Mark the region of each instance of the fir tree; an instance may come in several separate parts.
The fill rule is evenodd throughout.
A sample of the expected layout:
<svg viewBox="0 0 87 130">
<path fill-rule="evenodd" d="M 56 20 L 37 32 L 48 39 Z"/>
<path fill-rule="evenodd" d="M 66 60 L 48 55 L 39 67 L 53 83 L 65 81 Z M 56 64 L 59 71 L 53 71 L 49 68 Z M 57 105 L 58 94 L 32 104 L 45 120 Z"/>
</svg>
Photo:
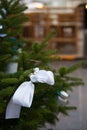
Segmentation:
<svg viewBox="0 0 87 130">
<path fill-rule="evenodd" d="M 21 39 L 20 37 L 18 38 L 19 35 L 21 30 L 18 28 L 22 27 L 22 23 L 25 21 L 23 13 L 22 13 L 26 8 L 24 5 L 22 6 L 19 0 L 0 0 L 0 13 L 1 17 L 0 22 L 2 28 L 0 31 L 1 34 L 6 34 L 5 37 L 1 37 L 0 42 L 1 46 L 0 47 L 1 58 L 0 59 L 0 130 L 29 130 L 37 130 L 42 127 L 43 127 L 46 122 L 53 123 L 54 125 L 56 120 L 59 120 L 57 116 L 59 112 L 64 113 L 62 114 L 68 115 L 68 110 L 75 109 L 75 107 L 71 106 L 70 106 L 66 103 L 62 105 L 60 100 L 59 102 L 58 97 L 60 97 L 61 91 L 67 92 L 72 90 L 72 87 L 79 86 L 79 84 L 83 84 L 83 81 L 79 78 L 74 77 L 70 77 L 68 74 L 73 72 L 74 71 L 78 68 L 82 66 L 82 63 L 73 65 L 72 66 L 68 68 L 62 67 L 60 69 L 56 70 L 52 70 L 49 65 L 51 62 L 50 54 L 51 56 L 52 52 L 48 51 L 47 48 L 47 44 L 50 38 L 52 37 L 53 33 L 48 36 L 40 43 L 33 43 L 32 47 L 28 50 L 27 51 L 27 47 L 23 48 L 21 53 L 17 54 L 17 60 L 19 67 L 18 66 L 18 71 L 15 73 L 10 74 L 5 72 L 6 71 L 2 71 L 1 67 L 4 68 L 6 67 L 5 60 L 7 64 L 8 63 L 7 61 L 10 57 L 11 56 L 15 54 L 13 50 L 14 47 L 17 46 L 17 43 L 20 43 Z M 53 71 L 55 79 L 55 83 L 54 86 L 46 85 L 48 84 L 35 83 L 35 92 L 33 102 L 31 107 L 29 108 L 24 108 L 22 107 L 21 115 L 19 119 L 11 119 L 7 120 L 5 119 L 5 115 L 6 107 L 11 97 L 20 84 L 24 82 L 25 81 L 29 81 L 29 79 L 28 75 L 32 73 L 34 67 L 38 67 L 42 69 L 51 70 Z M 17 42 L 16 42 L 14 38 L 16 38 Z M 2 66 L 3 62 L 4 66 Z M 17 47 L 16 50 L 18 49 Z"/>
<path fill-rule="evenodd" d="M 20 33 L 22 29 L 22 25 L 23 23 L 26 19 L 26 16 L 25 18 L 23 11 L 27 8 L 22 4 L 20 4 L 20 0 L 0 0 L 0 55 L 1 53 L 0 58 L 0 70 L 4 70 L 4 68 L 9 61 L 10 59 L 11 61 L 12 56 L 18 52 L 16 50 L 21 46 L 22 42 L 18 37 L 20 36 Z"/>
</svg>

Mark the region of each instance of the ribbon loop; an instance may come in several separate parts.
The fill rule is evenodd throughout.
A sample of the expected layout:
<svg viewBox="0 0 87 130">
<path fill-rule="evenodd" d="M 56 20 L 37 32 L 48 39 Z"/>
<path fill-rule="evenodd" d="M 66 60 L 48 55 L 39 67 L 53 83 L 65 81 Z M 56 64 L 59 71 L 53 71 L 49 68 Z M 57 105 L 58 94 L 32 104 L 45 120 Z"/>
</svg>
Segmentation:
<svg viewBox="0 0 87 130">
<path fill-rule="evenodd" d="M 40 70 L 38 69 L 40 68 L 36 68 L 33 74 L 30 75 L 30 78 L 32 82 L 35 82 L 46 83 L 50 85 L 53 85 L 54 83 L 54 76 L 52 71 Z"/>
</svg>

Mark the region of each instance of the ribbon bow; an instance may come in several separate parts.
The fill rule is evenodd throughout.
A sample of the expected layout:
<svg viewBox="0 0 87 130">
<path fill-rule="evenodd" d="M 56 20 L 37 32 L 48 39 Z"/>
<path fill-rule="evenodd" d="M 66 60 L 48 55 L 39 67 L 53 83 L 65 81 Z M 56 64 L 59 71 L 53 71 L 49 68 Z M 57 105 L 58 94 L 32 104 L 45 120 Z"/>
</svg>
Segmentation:
<svg viewBox="0 0 87 130">
<path fill-rule="evenodd" d="M 35 82 L 46 83 L 50 85 L 54 85 L 54 77 L 53 72 L 44 70 L 39 70 L 39 68 L 34 68 L 34 73 L 33 73 L 29 75 L 30 79 L 30 81 L 26 81 L 24 82 L 19 86 L 10 100 L 7 106 L 6 113 L 6 117 L 4 118 L 8 119 L 15 118 L 19 118 L 20 116 L 21 109 L 22 105 L 24 107 L 29 107 L 27 108 L 31 107 L 33 99 L 35 86 L 33 83 Z"/>
</svg>

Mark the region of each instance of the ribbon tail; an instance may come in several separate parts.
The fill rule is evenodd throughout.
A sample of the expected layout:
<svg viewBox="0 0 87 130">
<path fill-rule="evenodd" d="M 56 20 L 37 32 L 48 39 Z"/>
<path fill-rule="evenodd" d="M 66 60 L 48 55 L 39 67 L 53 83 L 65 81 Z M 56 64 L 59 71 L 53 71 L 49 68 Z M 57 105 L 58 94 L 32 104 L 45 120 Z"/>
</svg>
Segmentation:
<svg viewBox="0 0 87 130">
<path fill-rule="evenodd" d="M 20 117 L 21 106 L 17 104 L 14 104 L 12 98 L 11 99 L 8 104 L 6 110 L 6 112 L 5 119 L 9 119 L 18 118 Z"/>
<path fill-rule="evenodd" d="M 12 98 L 13 99 L 13 103 L 16 104 L 17 104 L 24 107 L 28 107 L 28 109 L 31 105 L 33 100 L 34 92 L 34 88 L 35 88 L 34 84 L 30 81 L 29 82 L 27 81 L 25 82 L 23 82 L 18 88 L 14 94 Z"/>
</svg>

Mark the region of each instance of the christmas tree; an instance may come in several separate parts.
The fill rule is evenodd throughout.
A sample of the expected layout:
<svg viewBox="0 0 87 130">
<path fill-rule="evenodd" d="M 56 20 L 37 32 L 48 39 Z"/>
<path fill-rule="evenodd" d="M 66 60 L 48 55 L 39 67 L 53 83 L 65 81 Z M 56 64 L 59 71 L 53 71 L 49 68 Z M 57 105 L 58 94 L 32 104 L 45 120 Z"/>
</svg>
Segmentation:
<svg viewBox="0 0 87 130">
<path fill-rule="evenodd" d="M 22 12 L 26 9 L 25 5 L 21 4 L 21 0 L 0 0 L 0 22 L 1 26 L 0 33 L 0 45 L 1 43 L 0 50 L 0 54 L 1 52 L 0 59 L 0 104 L 1 102 L 0 109 L 0 130 L 25 130 L 23 129 L 30 130 L 37 130 L 42 127 L 43 127 L 46 122 L 53 123 L 54 125 L 56 120 L 59 120 L 57 115 L 61 112 L 62 113 L 66 115 L 68 115 L 68 110 L 71 110 L 76 108 L 73 106 L 69 106 L 68 104 L 69 98 L 68 91 L 72 91 L 72 87 L 78 86 L 84 82 L 79 78 L 73 77 L 71 77 L 67 74 L 71 73 L 77 69 L 82 66 L 83 63 L 75 64 L 68 68 L 62 67 L 57 70 L 54 70 L 50 67 L 51 61 L 50 55 L 55 52 L 49 51 L 47 49 L 47 44 L 54 33 L 52 33 L 45 38 L 41 43 L 33 43 L 30 49 L 27 49 L 27 45 L 24 46 L 22 45 L 23 41 L 21 37 L 20 36 L 23 22 L 25 22 L 26 18 Z M 14 93 L 21 84 L 26 82 L 25 88 L 28 84 L 32 83 L 35 87 L 34 93 L 34 97 L 30 108 L 24 107 L 23 106 L 19 118 L 13 118 L 5 119 L 5 117 L 6 109 L 11 98 L 14 94 Z M 13 60 L 14 63 L 14 61 L 13 56 L 17 56 L 16 61 L 18 64 L 17 72 L 13 73 L 7 73 L 5 70 L 8 63 Z M 31 79 L 33 80 L 37 80 L 37 77 L 33 77 L 35 79 L 32 79 L 32 77 L 37 75 L 39 78 L 40 74 L 43 78 L 43 80 L 39 79 L 40 82 L 33 82 L 31 83 Z M 54 80 L 52 83 L 53 87 L 50 83 L 42 82 L 46 76 L 50 77 L 47 80 L 50 82 L 50 78 L 51 78 L 52 82 Z M 23 50 L 19 53 L 18 49 L 20 48 Z M 27 94 L 23 95 L 23 96 L 27 97 Z M 30 84 L 31 89 L 32 91 L 32 88 Z M 12 110 L 13 111 L 14 107 Z"/>
</svg>

